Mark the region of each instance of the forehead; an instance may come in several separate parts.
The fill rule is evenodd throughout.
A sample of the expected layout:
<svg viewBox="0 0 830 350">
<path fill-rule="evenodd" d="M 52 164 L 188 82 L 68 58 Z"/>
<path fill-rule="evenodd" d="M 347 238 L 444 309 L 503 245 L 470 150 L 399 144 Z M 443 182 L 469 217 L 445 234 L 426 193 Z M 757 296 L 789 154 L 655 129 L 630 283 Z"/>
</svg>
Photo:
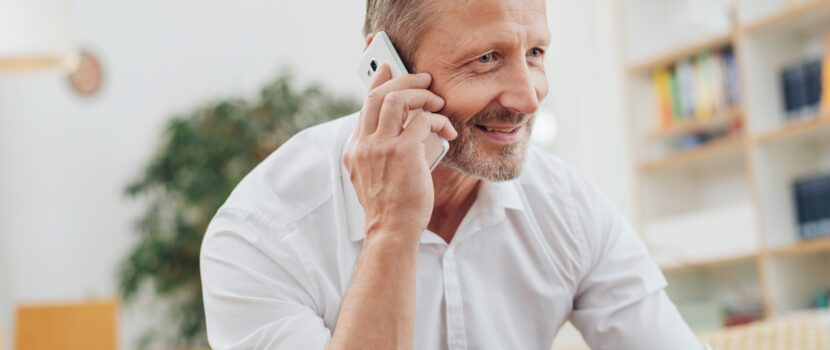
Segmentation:
<svg viewBox="0 0 830 350">
<path fill-rule="evenodd" d="M 451 43 L 456 48 L 472 45 L 480 45 L 484 42 L 497 42 L 532 41 L 534 45 L 538 43 L 546 44 L 550 36 L 547 22 L 545 4 L 545 0 L 432 0 L 430 11 L 434 14 L 432 26 L 425 36 L 429 40 Z"/>
<path fill-rule="evenodd" d="M 433 8 L 443 20 L 461 21 L 470 24 L 479 23 L 485 21 L 506 21 L 518 24 L 527 25 L 537 24 L 539 21 L 546 22 L 545 7 L 545 0 L 433 0 Z"/>
</svg>

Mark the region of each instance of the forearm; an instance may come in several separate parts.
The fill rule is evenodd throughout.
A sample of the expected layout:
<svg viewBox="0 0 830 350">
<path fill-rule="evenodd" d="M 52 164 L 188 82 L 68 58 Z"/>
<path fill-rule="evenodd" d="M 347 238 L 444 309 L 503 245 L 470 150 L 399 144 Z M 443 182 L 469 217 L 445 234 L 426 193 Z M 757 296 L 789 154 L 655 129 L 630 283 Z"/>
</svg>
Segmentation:
<svg viewBox="0 0 830 350">
<path fill-rule="evenodd" d="M 415 311 L 415 290 L 419 235 L 395 233 L 386 235 L 376 234 L 368 235 L 363 245 L 356 270 L 339 312 L 336 328 L 328 349 L 411 349 L 413 342 Z"/>
</svg>

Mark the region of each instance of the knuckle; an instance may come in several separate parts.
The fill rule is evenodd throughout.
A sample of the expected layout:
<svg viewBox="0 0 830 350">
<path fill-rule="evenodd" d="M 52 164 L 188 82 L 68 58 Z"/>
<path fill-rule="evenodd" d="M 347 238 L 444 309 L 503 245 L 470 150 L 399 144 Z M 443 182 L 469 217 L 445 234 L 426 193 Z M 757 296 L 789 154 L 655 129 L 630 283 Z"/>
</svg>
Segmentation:
<svg viewBox="0 0 830 350">
<path fill-rule="evenodd" d="M 365 160 L 368 160 L 373 158 L 375 159 L 380 158 L 385 156 L 387 151 L 386 148 L 379 144 L 375 144 L 369 151 L 366 155 L 368 159 Z"/>
<path fill-rule="evenodd" d="M 376 102 L 382 100 L 384 96 L 383 95 L 382 91 L 381 91 L 377 88 L 376 88 L 369 91 L 366 96 L 366 100 L 367 104 L 372 102 Z"/>
<path fill-rule="evenodd" d="M 403 102 L 403 94 L 399 91 L 394 91 L 387 94 L 384 100 L 385 103 L 390 104 L 399 104 Z"/>
<path fill-rule="evenodd" d="M 408 154 L 409 146 L 408 144 L 404 142 L 400 142 L 395 145 L 390 151 L 390 155 L 393 159 L 400 160 L 404 159 L 407 155 Z"/>
<path fill-rule="evenodd" d="M 426 113 L 424 112 L 418 112 L 413 115 L 411 120 L 410 123 L 417 123 L 419 124 L 424 122 L 426 117 Z"/>
</svg>

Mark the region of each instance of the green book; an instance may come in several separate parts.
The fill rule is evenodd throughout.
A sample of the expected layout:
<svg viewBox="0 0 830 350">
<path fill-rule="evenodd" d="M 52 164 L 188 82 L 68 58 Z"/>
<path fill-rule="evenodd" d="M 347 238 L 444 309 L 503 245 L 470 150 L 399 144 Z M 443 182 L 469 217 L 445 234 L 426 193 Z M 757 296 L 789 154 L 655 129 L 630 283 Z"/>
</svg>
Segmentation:
<svg viewBox="0 0 830 350">
<path fill-rule="evenodd" d="M 675 120 L 681 120 L 685 118 L 684 108 L 682 104 L 680 87 L 677 75 L 677 71 L 676 67 L 673 69 L 671 69 L 670 83 L 671 93 L 670 91 L 672 109 L 673 115 Z"/>
</svg>

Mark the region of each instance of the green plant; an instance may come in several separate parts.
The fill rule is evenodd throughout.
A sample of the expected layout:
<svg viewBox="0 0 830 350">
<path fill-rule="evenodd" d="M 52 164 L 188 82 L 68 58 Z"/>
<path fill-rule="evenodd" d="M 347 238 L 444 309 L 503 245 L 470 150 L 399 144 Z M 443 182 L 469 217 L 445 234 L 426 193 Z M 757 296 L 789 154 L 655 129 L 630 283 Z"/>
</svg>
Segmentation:
<svg viewBox="0 0 830 350">
<path fill-rule="evenodd" d="M 176 326 L 172 339 L 163 340 L 175 346 L 197 347 L 206 345 L 204 312 L 199 271 L 199 251 L 204 232 L 211 218 L 240 180 L 269 154 L 296 132 L 313 125 L 357 110 L 360 106 L 353 100 L 334 96 L 315 85 L 300 91 L 293 87 L 290 74 L 284 73 L 272 83 L 267 85 L 255 101 L 235 98 L 208 104 L 189 114 L 175 116 L 166 127 L 161 147 L 138 179 L 126 188 L 128 197 L 140 197 L 148 202 L 148 207 L 136 226 L 140 239 L 120 267 L 120 290 L 126 302 L 133 300 L 143 285 L 151 286 L 156 296 L 172 305 L 169 320 Z"/>
</svg>

